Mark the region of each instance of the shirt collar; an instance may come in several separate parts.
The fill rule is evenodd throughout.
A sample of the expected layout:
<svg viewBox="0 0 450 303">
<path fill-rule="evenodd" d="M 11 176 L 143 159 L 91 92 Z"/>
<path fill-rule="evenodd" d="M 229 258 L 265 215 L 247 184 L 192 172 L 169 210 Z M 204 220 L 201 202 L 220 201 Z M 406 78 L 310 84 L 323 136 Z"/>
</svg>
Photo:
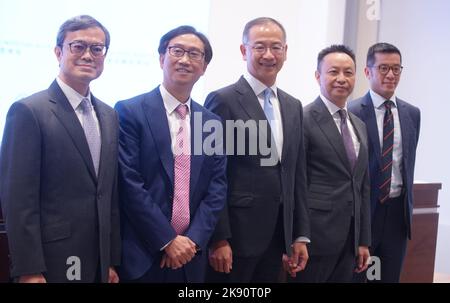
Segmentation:
<svg viewBox="0 0 450 303">
<path fill-rule="evenodd" d="M 320 98 L 322 99 L 324 103 L 331 115 L 335 115 L 341 108 L 336 105 L 321 94 L 320 93 Z M 347 101 L 343 109 L 347 112 L 348 112 L 347 107 Z"/>
<path fill-rule="evenodd" d="M 161 95 L 163 100 L 164 106 L 166 110 L 169 115 L 173 113 L 177 107 L 181 104 L 183 104 L 172 95 L 168 92 L 166 88 L 161 84 L 159 87 Z M 190 97 L 186 103 L 184 103 L 188 108 L 188 114 L 190 113 L 191 109 L 191 99 Z"/>
<path fill-rule="evenodd" d="M 370 94 L 374 107 L 380 109 L 382 106 L 383 108 L 383 104 L 386 100 L 385 98 L 375 92 L 371 89 L 370 90 Z M 396 98 L 395 94 L 388 100 L 390 100 L 394 103 L 394 107 L 397 107 Z"/>
<path fill-rule="evenodd" d="M 258 96 L 268 87 L 252 75 L 247 71 L 248 72 L 245 72 L 243 76 L 247 81 L 254 92 L 256 96 Z M 278 98 L 277 93 L 277 89 L 276 82 L 274 85 L 270 87 L 275 97 Z"/>
<path fill-rule="evenodd" d="M 67 98 L 73 109 L 76 110 L 84 98 L 88 98 L 89 101 L 92 105 L 90 91 L 88 91 L 88 93 L 86 97 L 80 94 L 71 87 L 68 85 L 58 76 L 56 79 L 57 82 L 64 94 Z"/>
</svg>

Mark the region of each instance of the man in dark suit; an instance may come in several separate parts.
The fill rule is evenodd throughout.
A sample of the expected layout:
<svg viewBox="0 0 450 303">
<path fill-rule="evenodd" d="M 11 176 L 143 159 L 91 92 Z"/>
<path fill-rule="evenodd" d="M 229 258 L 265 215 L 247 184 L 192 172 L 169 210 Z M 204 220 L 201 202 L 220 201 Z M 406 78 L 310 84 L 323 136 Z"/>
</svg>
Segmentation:
<svg viewBox="0 0 450 303">
<path fill-rule="evenodd" d="M 93 96 L 89 88 L 90 82 L 101 75 L 110 40 L 109 32 L 96 19 L 83 15 L 67 20 L 59 29 L 55 51 L 60 67 L 59 75 L 49 88 L 17 102 L 12 105 L 8 113 L 0 155 L 0 198 L 6 219 L 7 231 L 12 265 L 11 274 L 20 282 L 118 282 L 118 277 L 113 267 L 120 263 L 120 242 L 117 181 L 118 159 L 118 122 L 114 110 Z"/>
<path fill-rule="evenodd" d="M 366 129 L 363 122 L 346 110 L 347 99 L 353 90 L 355 79 L 355 58 L 353 52 L 345 45 L 333 45 L 319 52 L 317 68 L 315 75 L 320 87 L 320 96 L 312 103 L 305 107 L 304 125 L 307 168 L 308 203 L 311 225 L 311 242 L 309 246 L 310 260 L 305 271 L 298 273 L 295 282 L 351 282 L 353 270 L 361 271 L 366 268 L 369 256 L 370 234 L 369 199 L 368 152 Z"/>
<path fill-rule="evenodd" d="M 160 64 L 163 71 L 163 82 L 160 86 L 150 92 L 116 104 L 120 125 L 120 183 L 123 238 L 123 257 L 120 275 L 122 280 L 136 282 L 203 282 L 207 260 L 207 245 L 225 201 L 226 189 L 226 158 L 221 149 L 218 153 L 211 153 L 203 149 L 206 136 L 202 131 L 205 123 L 214 122 L 220 126 L 220 118 L 205 109 L 191 99 L 190 94 L 195 83 L 204 73 L 212 57 L 212 49 L 207 38 L 190 26 L 181 26 L 168 32 L 161 38 L 158 50 L 160 55 Z"/>
<path fill-rule="evenodd" d="M 227 130 L 226 144 L 228 164 L 227 168 L 228 184 L 227 206 L 223 212 L 210 245 L 210 266 L 207 278 L 207 282 L 277 282 L 282 269 L 282 253 L 290 254 L 290 270 L 297 272 L 305 267 L 308 257 L 306 244 L 309 240 L 309 224 L 305 196 L 305 164 L 302 123 L 303 115 L 301 102 L 277 87 L 276 78 L 286 59 L 286 34 L 282 25 L 274 19 L 262 17 L 248 22 L 243 33 L 243 42 L 240 48 L 244 59 L 247 63 L 247 72 L 234 84 L 211 93 L 207 98 L 205 106 L 220 115 Z M 269 155 L 265 151 L 261 146 L 268 147 Z M 226 127 L 234 124 L 234 128 Z"/>
<path fill-rule="evenodd" d="M 377 43 L 369 48 L 367 58 L 365 73 L 370 85 L 370 91 L 364 96 L 349 103 L 349 110 L 365 122 L 368 131 L 369 141 L 369 166 L 371 186 L 371 202 L 372 234 L 373 244 L 371 248 L 371 254 L 380 258 L 381 264 L 381 282 L 390 283 L 399 282 L 403 261 L 405 256 L 408 238 L 411 238 L 411 225 L 413 206 L 413 188 L 415 160 L 420 128 L 420 110 L 395 96 L 395 90 L 400 80 L 402 68 L 402 58 L 399 49 L 393 45 L 386 43 Z M 385 115 L 388 121 L 394 121 L 391 129 L 387 131 Z M 361 276 L 358 280 L 364 280 L 366 276 Z"/>
</svg>

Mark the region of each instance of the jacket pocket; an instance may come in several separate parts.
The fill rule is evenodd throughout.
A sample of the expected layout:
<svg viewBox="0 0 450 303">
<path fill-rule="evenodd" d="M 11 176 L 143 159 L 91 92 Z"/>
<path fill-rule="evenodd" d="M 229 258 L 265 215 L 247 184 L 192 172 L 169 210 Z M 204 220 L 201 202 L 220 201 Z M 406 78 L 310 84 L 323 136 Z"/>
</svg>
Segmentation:
<svg viewBox="0 0 450 303">
<path fill-rule="evenodd" d="M 254 199 L 253 196 L 249 195 L 239 194 L 231 194 L 229 197 L 228 201 L 228 205 L 231 207 L 239 207 L 243 208 L 248 207 L 252 207 L 254 203 Z"/>
<path fill-rule="evenodd" d="M 48 225 L 43 227 L 42 237 L 43 237 L 42 241 L 45 243 L 64 239 L 70 237 L 71 233 L 71 228 L 70 223 L 57 223 L 59 224 Z"/>
<path fill-rule="evenodd" d="M 325 201 L 313 199 L 308 199 L 308 207 L 311 209 L 319 210 L 324 211 L 331 211 L 333 207 L 332 203 L 329 201 Z"/>
</svg>

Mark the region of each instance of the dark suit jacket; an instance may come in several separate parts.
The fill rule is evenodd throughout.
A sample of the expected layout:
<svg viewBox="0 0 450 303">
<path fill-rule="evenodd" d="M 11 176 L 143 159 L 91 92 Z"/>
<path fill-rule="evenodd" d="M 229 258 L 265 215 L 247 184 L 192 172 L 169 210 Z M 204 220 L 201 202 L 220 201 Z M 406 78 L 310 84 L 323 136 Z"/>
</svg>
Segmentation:
<svg viewBox="0 0 450 303">
<path fill-rule="evenodd" d="M 349 112 L 349 119 L 352 123 L 360 142 L 360 148 L 357 161 L 353 171 L 351 170 L 341 135 L 332 117 L 323 101 L 319 98 L 305 107 L 304 129 L 305 133 L 305 145 L 307 161 L 308 206 L 310 211 L 311 229 L 311 243 L 309 248 L 310 255 L 325 255 L 338 254 L 342 249 L 348 237 L 352 215 L 354 219 L 354 247 L 356 255 L 358 246 L 370 246 L 371 239 L 370 230 L 369 199 L 368 158 L 367 135 L 364 123 L 355 116 Z"/>
<path fill-rule="evenodd" d="M 268 133 L 262 132 L 258 135 L 261 130 L 258 125 L 258 133 L 248 131 L 242 125 L 238 127 L 237 132 L 245 133 L 245 155 L 238 155 L 239 141 L 236 135 L 233 142 L 234 149 L 232 155 L 228 155 L 227 173 L 228 179 L 228 191 L 227 206 L 224 210 L 213 237 L 213 241 L 228 239 L 231 244 L 234 256 L 243 257 L 251 257 L 260 256 L 268 247 L 276 225 L 280 204 L 283 205 L 284 230 L 286 251 L 290 253 L 290 246 L 295 238 L 302 236 L 309 237 L 309 222 L 306 205 L 305 186 L 305 162 L 302 124 L 303 114 L 302 105 L 299 101 L 278 88 L 278 95 L 282 120 L 284 139 L 281 163 L 277 162 L 276 166 L 261 166 L 261 159 L 268 158 L 258 151 L 254 156 L 249 151 L 249 142 L 258 142 L 258 140 L 267 140 L 271 137 L 270 128 Z M 254 92 L 246 80 L 242 77 L 234 84 L 209 94 L 204 106 L 221 116 L 224 124 L 227 120 L 248 122 L 255 121 L 267 121 L 263 110 Z M 231 142 L 226 142 L 226 146 L 229 150 Z"/>
<path fill-rule="evenodd" d="M 162 253 L 160 249 L 177 236 L 171 224 L 174 185 L 174 158 L 171 148 L 171 140 L 166 112 L 160 92 L 157 88 L 150 92 L 125 101 L 118 102 L 115 107 L 119 115 L 120 127 L 120 183 L 123 237 L 123 258 L 120 273 L 126 279 L 137 279 L 147 272 L 155 260 L 159 262 Z M 190 225 L 185 234 L 201 248 L 201 253 L 185 266 L 187 282 L 203 282 L 207 255 L 207 244 L 215 227 L 219 213 L 224 206 L 226 191 L 226 159 L 224 155 L 206 156 L 202 148 L 201 155 L 191 155 L 190 201 Z M 194 152 L 194 122 L 203 124 L 210 120 L 221 121 L 218 117 L 192 101 L 191 106 L 191 151 Z M 202 114 L 202 121 L 195 121 L 198 117 Z M 208 134 L 203 134 L 201 143 Z"/>
<path fill-rule="evenodd" d="M 87 142 L 81 125 L 71 105 L 55 80 L 49 88 L 13 104 L 8 113 L 1 150 L 0 169 L 0 198 L 6 219 L 7 229 L 12 265 L 12 277 L 43 272 L 49 282 L 67 282 L 66 273 L 72 263 L 66 265 L 67 259 L 71 256 L 79 257 L 81 262 L 81 282 L 94 282 L 100 260 L 102 282 L 107 281 L 109 267 L 120 263 L 120 242 L 117 182 L 118 125 L 117 118 L 113 109 L 92 96 L 92 101 L 99 120 L 101 132 L 101 155 L 98 179 L 95 173 Z"/>
<path fill-rule="evenodd" d="M 402 169 L 403 185 L 406 193 L 405 198 L 405 202 L 406 216 L 405 220 L 407 227 L 408 237 L 411 238 L 411 228 L 413 205 L 413 192 L 414 172 L 416 153 L 420 130 L 420 110 L 404 101 L 397 98 L 397 106 L 399 117 L 402 136 L 402 151 L 403 155 L 402 162 Z M 366 125 L 370 142 L 369 147 L 369 166 L 371 185 L 371 211 L 373 216 L 378 203 L 379 191 L 379 186 L 381 182 L 380 166 L 381 162 L 381 150 L 375 113 L 373 104 L 369 92 L 365 96 L 349 103 L 349 110 L 359 117 Z"/>
</svg>

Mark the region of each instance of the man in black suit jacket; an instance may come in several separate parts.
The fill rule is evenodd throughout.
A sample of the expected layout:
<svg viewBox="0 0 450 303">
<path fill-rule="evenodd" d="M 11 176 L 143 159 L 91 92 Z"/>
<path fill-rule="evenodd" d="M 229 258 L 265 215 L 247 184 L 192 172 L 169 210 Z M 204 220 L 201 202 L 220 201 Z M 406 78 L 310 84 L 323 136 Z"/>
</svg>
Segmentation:
<svg viewBox="0 0 450 303">
<path fill-rule="evenodd" d="M 60 67 L 59 75 L 49 88 L 13 104 L 8 112 L 0 156 L 0 198 L 5 216 L 12 267 L 11 274 L 18 282 L 119 282 L 113 266 L 120 263 L 120 244 L 117 184 L 118 156 L 118 122 L 114 110 L 93 96 L 89 88 L 90 82 L 101 75 L 110 39 L 108 31 L 96 19 L 83 15 L 67 20 L 59 29 L 55 51 Z"/>
<path fill-rule="evenodd" d="M 407 246 L 407 241 L 411 236 L 411 225 L 413 206 L 413 188 L 415 160 L 420 128 L 420 110 L 395 96 L 395 90 L 400 80 L 402 68 L 401 54 L 398 48 L 388 43 L 377 43 L 370 47 L 368 51 L 365 73 L 370 85 L 370 91 L 364 96 L 349 103 L 349 110 L 365 122 L 368 131 L 369 141 L 369 166 L 371 186 L 371 206 L 373 246 L 371 248 L 371 254 L 380 258 L 381 264 L 381 273 L 380 280 L 374 280 L 374 282 L 394 283 L 399 281 Z M 386 169 L 391 169 L 386 185 L 387 195 L 383 190 L 384 183 L 382 171 L 383 121 L 386 110 L 384 104 L 387 99 L 393 103 L 391 110 L 394 122 L 393 145 L 392 160 Z M 360 280 L 365 280 L 365 275 L 356 278 Z"/>
<path fill-rule="evenodd" d="M 320 86 L 320 96 L 312 103 L 305 107 L 304 125 L 307 168 L 308 203 L 311 225 L 311 242 L 309 246 L 310 260 L 305 271 L 298 273 L 294 281 L 299 282 L 351 282 L 354 270 L 361 271 L 366 268 L 369 256 L 370 234 L 368 160 L 367 134 L 363 122 L 346 110 L 346 102 L 353 89 L 355 80 L 355 58 L 353 52 L 345 45 L 333 45 L 319 52 L 316 78 Z"/>
<path fill-rule="evenodd" d="M 243 43 L 240 47 L 243 57 L 247 62 L 247 72 L 234 84 L 209 94 L 204 106 L 221 116 L 226 129 L 230 125 L 236 126 L 228 129 L 226 134 L 228 190 L 227 206 L 223 212 L 210 245 L 210 266 L 207 278 L 207 282 L 277 282 L 282 269 L 281 259 L 284 252 L 290 255 L 291 270 L 297 272 L 305 267 L 308 257 L 306 244 L 309 240 L 309 223 L 305 200 L 305 165 L 302 124 L 303 114 L 301 102 L 276 87 L 276 78 L 285 61 L 287 48 L 285 30 L 279 22 L 270 18 L 258 18 L 246 24 L 243 34 Z M 273 118 L 266 117 L 264 102 L 268 107 L 272 107 Z M 264 151 L 258 146 L 268 147 L 269 155 Z M 245 139 L 239 136 L 245 134 Z M 267 97 L 263 96 L 267 90 Z"/>
</svg>

